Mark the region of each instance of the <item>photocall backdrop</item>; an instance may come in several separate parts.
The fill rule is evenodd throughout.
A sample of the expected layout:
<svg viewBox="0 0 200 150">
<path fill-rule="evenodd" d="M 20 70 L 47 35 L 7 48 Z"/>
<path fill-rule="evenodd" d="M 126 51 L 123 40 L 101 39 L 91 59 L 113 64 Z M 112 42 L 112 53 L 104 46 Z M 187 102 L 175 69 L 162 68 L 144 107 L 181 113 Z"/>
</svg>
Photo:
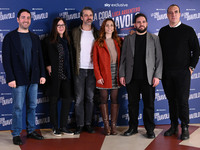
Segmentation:
<svg viewBox="0 0 200 150">
<path fill-rule="evenodd" d="M 40 36 L 42 40 L 50 31 L 53 19 L 59 16 L 65 18 L 69 29 L 70 30 L 81 23 L 80 18 L 80 12 L 84 6 L 92 7 L 94 11 L 94 25 L 99 29 L 102 22 L 105 18 L 113 18 L 115 22 L 119 36 L 123 37 L 130 33 L 128 32 L 133 29 L 134 18 L 135 12 L 142 12 L 147 16 L 148 22 L 148 31 L 157 35 L 161 27 L 162 27 L 168 24 L 167 11 L 168 6 L 175 3 L 179 5 L 181 9 L 181 21 L 193 27 L 199 40 L 200 36 L 200 0 L 170 0 L 166 1 L 160 0 L 103 0 L 99 1 L 95 0 L 49 0 L 32 0 L 28 1 L 22 0 L 1 0 L 0 9 L 0 95 L 0 130 L 10 130 L 12 122 L 12 101 L 11 89 L 6 85 L 5 74 L 2 64 L 2 43 L 5 35 L 9 32 L 17 28 L 18 24 L 16 20 L 18 11 L 22 8 L 30 10 L 32 17 L 32 22 L 30 28 L 30 30 Z M 190 123 L 200 123 L 200 68 L 199 63 L 191 77 L 191 85 L 189 101 L 190 111 Z M 155 99 L 155 124 L 170 124 L 169 115 L 168 102 L 164 93 L 161 82 L 156 88 Z M 36 112 L 36 128 L 46 128 L 50 127 L 49 108 L 47 97 L 43 93 L 41 88 L 40 88 L 37 101 L 38 105 Z M 120 107 L 118 119 L 118 125 L 128 125 L 128 98 L 126 88 L 122 87 L 119 92 L 119 99 Z M 94 119 L 97 126 L 102 126 L 103 124 L 98 107 L 95 106 Z M 74 123 L 74 106 L 73 103 L 68 119 L 70 123 Z M 142 114 L 143 106 L 142 99 L 140 102 L 139 124 L 143 126 Z M 24 112 L 23 123 L 25 129 L 25 114 Z"/>
</svg>

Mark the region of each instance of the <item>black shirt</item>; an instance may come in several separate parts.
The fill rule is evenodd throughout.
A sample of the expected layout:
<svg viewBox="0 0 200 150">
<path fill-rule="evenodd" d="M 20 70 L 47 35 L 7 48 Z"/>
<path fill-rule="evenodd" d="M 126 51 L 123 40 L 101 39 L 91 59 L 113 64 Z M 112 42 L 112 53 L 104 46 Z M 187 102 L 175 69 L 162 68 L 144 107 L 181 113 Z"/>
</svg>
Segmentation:
<svg viewBox="0 0 200 150">
<path fill-rule="evenodd" d="M 30 80 L 30 76 L 31 72 L 30 74 L 31 68 L 31 58 L 32 54 L 31 56 L 32 45 L 32 41 L 29 33 L 21 33 L 19 32 L 20 39 L 22 48 L 23 50 L 24 56 L 24 60 L 26 72 L 29 77 Z"/>
<path fill-rule="evenodd" d="M 136 34 L 135 45 L 134 61 L 133 72 L 133 79 L 143 79 L 147 80 L 147 72 L 145 60 L 146 60 L 146 38 L 147 34 L 141 35 Z"/>
</svg>

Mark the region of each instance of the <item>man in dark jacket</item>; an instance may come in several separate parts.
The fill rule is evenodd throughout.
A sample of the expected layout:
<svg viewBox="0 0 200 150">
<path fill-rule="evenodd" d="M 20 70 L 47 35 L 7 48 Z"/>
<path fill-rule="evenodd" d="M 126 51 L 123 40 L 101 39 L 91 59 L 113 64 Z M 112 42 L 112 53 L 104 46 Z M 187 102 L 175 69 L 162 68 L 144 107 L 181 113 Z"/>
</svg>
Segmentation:
<svg viewBox="0 0 200 150">
<path fill-rule="evenodd" d="M 17 21 L 19 25 L 17 29 L 12 31 L 6 35 L 3 41 L 2 52 L 3 61 L 3 65 L 6 75 L 6 79 L 8 86 L 12 88 L 13 104 L 12 127 L 13 143 L 16 145 L 22 145 L 22 141 L 20 137 L 20 134 L 22 130 L 22 115 L 23 105 L 26 98 L 27 105 L 26 111 L 27 133 L 27 137 L 36 139 L 40 140 L 44 138 L 35 131 L 35 111 L 37 104 L 37 99 L 38 83 L 44 84 L 46 80 L 45 77 L 45 73 L 42 54 L 39 37 L 29 31 L 29 27 L 31 23 L 31 15 L 29 11 L 25 9 L 21 9 L 18 13 L 17 17 Z"/>
<path fill-rule="evenodd" d="M 136 29 L 136 33 L 132 35 L 128 35 L 124 40 L 123 44 L 119 71 L 120 83 L 127 88 L 129 105 L 128 103 L 129 115 L 129 129 L 122 135 L 129 136 L 138 133 L 138 122 L 139 108 L 140 94 L 142 94 L 143 104 L 144 102 L 143 117 L 144 125 L 147 132 L 147 138 L 155 138 L 154 127 L 155 129 L 154 118 L 154 108 L 155 92 L 155 88 L 159 83 L 159 78 L 161 80 L 163 63 L 162 58 L 162 54 L 159 39 L 156 35 L 147 32 L 147 27 L 148 25 L 147 18 L 143 13 L 138 13 L 135 17 L 135 23 L 134 25 Z"/>
</svg>

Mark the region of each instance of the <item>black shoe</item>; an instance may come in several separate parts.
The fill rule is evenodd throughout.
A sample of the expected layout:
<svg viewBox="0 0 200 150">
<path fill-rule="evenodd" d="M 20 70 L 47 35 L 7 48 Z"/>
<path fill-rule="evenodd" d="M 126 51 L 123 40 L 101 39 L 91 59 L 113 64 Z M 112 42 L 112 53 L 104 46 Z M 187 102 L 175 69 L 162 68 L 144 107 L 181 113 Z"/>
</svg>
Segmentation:
<svg viewBox="0 0 200 150">
<path fill-rule="evenodd" d="M 187 127 L 183 127 L 182 129 L 181 140 L 185 140 L 189 139 L 189 132 Z"/>
<path fill-rule="evenodd" d="M 147 131 L 146 136 L 147 134 L 147 138 L 151 139 L 155 138 L 155 134 L 154 131 Z"/>
<path fill-rule="evenodd" d="M 13 139 L 13 144 L 18 145 L 22 145 L 23 144 L 21 139 L 20 136 L 14 136 Z"/>
<path fill-rule="evenodd" d="M 85 127 L 87 132 L 90 133 L 95 133 L 95 131 L 91 125 L 86 125 L 86 127 Z"/>
<path fill-rule="evenodd" d="M 82 132 L 83 128 L 84 127 L 78 126 L 80 127 L 77 127 L 74 133 L 75 134 L 80 134 Z"/>
<path fill-rule="evenodd" d="M 130 128 L 129 126 L 129 128 L 126 132 L 125 131 L 123 135 L 126 136 L 128 136 L 138 133 L 138 130 L 134 128 Z"/>
<path fill-rule="evenodd" d="M 52 133 L 55 137 L 56 136 L 60 137 L 62 135 L 59 129 L 54 129 L 53 127 L 52 132 Z"/>
<path fill-rule="evenodd" d="M 60 132 L 63 134 L 68 135 L 74 135 L 74 133 L 66 128 L 60 128 Z"/>
<path fill-rule="evenodd" d="M 40 140 L 44 139 L 44 137 L 35 131 L 34 131 L 31 133 L 27 134 L 27 137 L 30 138 Z"/>
<path fill-rule="evenodd" d="M 164 136 L 170 136 L 174 135 L 178 133 L 178 125 L 177 127 L 171 126 L 164 134 Z"/>
</svg>

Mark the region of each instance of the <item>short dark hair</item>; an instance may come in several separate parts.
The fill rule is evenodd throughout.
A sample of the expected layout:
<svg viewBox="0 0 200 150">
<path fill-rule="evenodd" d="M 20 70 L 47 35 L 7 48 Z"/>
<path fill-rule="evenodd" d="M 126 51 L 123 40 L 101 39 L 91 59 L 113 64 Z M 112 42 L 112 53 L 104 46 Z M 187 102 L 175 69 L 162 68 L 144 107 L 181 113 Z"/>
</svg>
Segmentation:
<svg viewBox="0 0 200 150">
<path fill-rule="evenodd" d="M 167 9 L 167 14 L 169 9 L 169 8 L 174 6 L 178 7 L 179 11 L 180 14 L 180 7 L 176 4 L 171 4 Z"/>
<path fill-rule="evenodd" d="M 31 14 L 29 10 L 22 8 L 24 9 L 20 9 L 17 15 L 17 18 L 19 18 L 22 12 L 26 12 L 30 14 L 31 17 Z"/>
<path fill-rule="evenodd" d="M 136 13 L 135 15 L 134 22 L 136 23 L 137 18 L 142 17 L 144 17 L 146 20 L 147 22 L 147 17 L 142 13 Z"/>
<path fill-rule="evenodd" d="M 90 10 L 94 16 L 94 13 L 91 7 L 85 7 L 81 10 L 80 15 L 82 18 L 83 16 L 83 11 L 86 10 Z"/>
</svg>

